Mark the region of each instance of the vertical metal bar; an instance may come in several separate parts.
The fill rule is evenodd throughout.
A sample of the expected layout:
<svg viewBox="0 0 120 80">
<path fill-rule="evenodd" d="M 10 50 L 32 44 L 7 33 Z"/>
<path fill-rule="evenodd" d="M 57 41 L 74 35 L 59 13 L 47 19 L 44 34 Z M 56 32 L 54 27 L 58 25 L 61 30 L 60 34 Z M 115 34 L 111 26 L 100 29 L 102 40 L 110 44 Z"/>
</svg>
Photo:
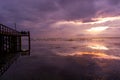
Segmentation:
<svg viewBox="0 0 120 80">
<path fill-rule="evenodd" d="M 4 38 L 2 34 L 1 37 L 1 43 L 0 41 L 1 45 L 1 54 L 3 54 L 3 49 L 4 45 L 3 38 Z"/>
<path fill-rule="evenodd" d="M 2 51 L 2 40 L 1 29 L 1 23 L 0 26 L 0 52 L 3 52 Z M 0 54 L 1 56 L 1 53 Z"/>
<path fill-rule="evenodd" d="M 29 53 L 31 48 L 30 37 L 30 32 L 24 32 L 24 33 L 22 36 L 20 32 L 19 34 L 19 32 L 4 25 L 0 24 L 0 58 L 1 62 L 3 62 L 5 66 L 5 63 L 8 63 L 4 61 L 7 61 L 4 59 L 9 58 L 11 58 L 7 56 L 11 56 L 9 55 L 14 56 L 15 56 L 17 52 L 17 51 L 21 51 L 21 45 L 22 47 L 21 42 L 21 37 L 23 36 L 27 36 L 28 37 L 28 41 Z M 6 67 L 2 69 L 2 71 L 1 70 L 0 68 L 0 74 L 1 76 L 1 71 L 2 73 L 6 71 L 4 70 L 7 70 L 8 66 L 6 69 Z"/>
<path fill-rule="evenodd" d="M 18 43 L 19 53 L 21 50 L 21 36 L 19 36 L 18 39 Z"/>
<path fill-rule="evenodd" d="M 28 38 L 29 42 L 28 40 L 29 49 L 29 53 L 31 49 L 31 45 L 30 40 L 31 42 L 30 37 L 30 32 L 28 32 Z"/>
</svg>

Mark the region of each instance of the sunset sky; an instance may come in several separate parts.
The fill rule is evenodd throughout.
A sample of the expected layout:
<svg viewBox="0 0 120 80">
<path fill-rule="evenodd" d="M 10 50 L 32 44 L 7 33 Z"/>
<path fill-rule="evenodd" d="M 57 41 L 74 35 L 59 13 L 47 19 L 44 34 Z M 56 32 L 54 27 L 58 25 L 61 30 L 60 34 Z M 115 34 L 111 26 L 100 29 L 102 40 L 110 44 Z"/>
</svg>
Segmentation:
<svg viewBox="0 0 120 80">
<path fill-rule="evenodd" d="M 119 36 L 120 34 L 120 0 L 0 0 L 0 23 L 10 26 L 10 27 L 14 28 L 14 23 L 18 24 L 17 25 L 17 30 L 30 30 L 32 35 L 32 37 L 67 37 L 65 36 L 69 37 L 94 36 Z"/>
</svg>

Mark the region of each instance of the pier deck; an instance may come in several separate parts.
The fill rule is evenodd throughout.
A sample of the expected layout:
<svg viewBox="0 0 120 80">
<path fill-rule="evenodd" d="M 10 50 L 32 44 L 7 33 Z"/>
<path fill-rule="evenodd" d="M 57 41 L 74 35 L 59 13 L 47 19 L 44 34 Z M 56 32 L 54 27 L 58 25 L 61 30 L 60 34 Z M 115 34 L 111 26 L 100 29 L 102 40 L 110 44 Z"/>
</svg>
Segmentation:
<svg viewBox="0 0 120 80">
<path fill-rule="evenodd" d="M 28 50 L 26 50 L 28 54 L 29 53 L 30 55 L 30 32 L 28 31 L 22 31 L 20 32 L 16 30 L 6 26 L 2 24 L 0 24 L 0 76 L 5 72 L 12 63 L 13 61 L 17 59 L 18 55 L 20 55 L 20 53 L 23 53 L 22 48 L 21 41 L 22 43 L 22 38 L 23 36 L 28 37 Z"/>
</svg>

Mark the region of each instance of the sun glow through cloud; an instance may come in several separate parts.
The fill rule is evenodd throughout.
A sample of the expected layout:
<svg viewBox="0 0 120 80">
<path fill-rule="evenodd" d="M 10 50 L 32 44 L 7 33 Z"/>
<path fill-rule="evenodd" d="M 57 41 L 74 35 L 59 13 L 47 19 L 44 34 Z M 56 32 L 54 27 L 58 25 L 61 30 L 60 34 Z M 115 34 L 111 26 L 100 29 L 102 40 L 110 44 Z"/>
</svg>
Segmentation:
<svg viewBox="0 0 120 80">
<path fill-rule="evenodd" d="M 120 20 L 120 16 L 116 16 L 118 17 L 111 17 L 101 18 L 103 17 L 99 18 L 94 18 L 91 20 L 95 21 L 97 22 L 91 22 L 91 24 L 99 23 L 103 23 L 109 21 Z"/>
<path fill-rule="evenodd" d="M 82 36 L 89 36 L 87 35 L 94 36 L 103 36 L 101 35 L 106 36 L 106 35 L 109 36 L 115 36 L 113 35 L 120 36 L 116 34 L 119 33 L 118 29 L 116 28 L 119 28 L 119 24 L 120 16 L 115 16 L 117 17 L 100 17 L 92 18 L 90 21 L 86 22 L 82 22 L 82 20 L 78 19 L 80 20 L 71 20 L 69 21 L 65 20 L 57 21 L 50 25 L 50 26 L 52 29 L 56 29 L 59 30 L 59 29 L 63 31 L 63 33 L 67 36 L 71 36 L 72 34 L 72 37 L 77 35 L 82 34 Z"/>
<path fill-rule="evenodd" d="M 54 25 L 58 26 L 59 25 L 77 25 L 90 24 L 97 24 L 104 23 L 110 21 L 120 20 L 120 16 L 116 16 L 118 17 L 111 17 L 101 18 L 103 17 L 97 18 L 92 18 L 93 22 L 82 22 L 81 20 L 77 20 L 73 21 L 75 20 L 71 21 L 59 21 L 54 24 Z"/>
<path fill-rule="evenodd" d="M 109 28 L 108 26 L 102 26 L 100 27 L 93 27 L 85 31 L 87 31 L 93 33 L 98 33 L 103 31 Z"/>
</svg>

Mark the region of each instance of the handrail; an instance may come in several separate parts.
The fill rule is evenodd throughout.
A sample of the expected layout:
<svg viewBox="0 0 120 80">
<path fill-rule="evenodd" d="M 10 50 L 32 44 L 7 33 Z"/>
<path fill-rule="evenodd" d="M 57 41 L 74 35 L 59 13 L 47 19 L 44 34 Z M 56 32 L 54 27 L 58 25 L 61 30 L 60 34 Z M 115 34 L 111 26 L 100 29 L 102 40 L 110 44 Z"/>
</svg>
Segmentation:
<svg viewBox="0 0 120 80">
<path fill-rule="evenodd" d="M 4 25 L 2 24 L 0 24 L 0 34 L 4 34 L 15 35 L 19 35 L 21 34 L 17 31 Z"/>
</svg>

